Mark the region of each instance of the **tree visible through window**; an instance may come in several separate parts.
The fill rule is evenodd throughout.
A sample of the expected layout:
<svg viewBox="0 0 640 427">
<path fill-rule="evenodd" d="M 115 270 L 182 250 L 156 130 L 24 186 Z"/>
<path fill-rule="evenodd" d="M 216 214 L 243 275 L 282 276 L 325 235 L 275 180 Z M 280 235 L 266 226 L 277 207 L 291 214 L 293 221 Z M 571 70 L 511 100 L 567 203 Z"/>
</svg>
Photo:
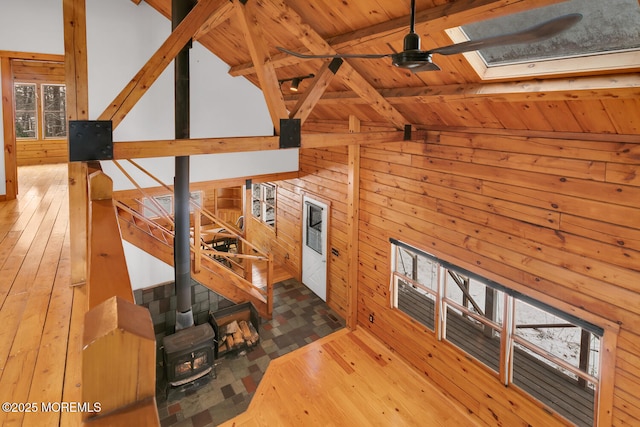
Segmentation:
<svg viewBox="0 0 640 427">
<path fill-rule="evenodd" d="M 15 110 L 15 127 L 17 139 L 65 139 L 67 134 L 66 115 L 66 89 L 64 85 L 59 84 L 15 83 L 14 88 Z"/>
<path fill-rule="evenodd" d="M 38 122 L 37 115 L 36 84 L 15 84 L 15 129 L 17 138 L 29 138 L 33 139 L 37 138 L 37 128 Z"/>
</svg>

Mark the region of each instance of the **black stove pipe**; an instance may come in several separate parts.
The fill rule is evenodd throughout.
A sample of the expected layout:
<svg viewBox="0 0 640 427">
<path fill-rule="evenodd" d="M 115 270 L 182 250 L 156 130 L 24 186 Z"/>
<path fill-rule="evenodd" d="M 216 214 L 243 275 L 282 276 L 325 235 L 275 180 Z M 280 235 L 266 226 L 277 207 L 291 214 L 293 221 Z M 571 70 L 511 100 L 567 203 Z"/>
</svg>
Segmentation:
<svg viewBox="0 0 640 427">
<path fill-rule="evenodd" d="M 174 250 L 175 285 L 177 302 L 176 309 L 176 330 L 184 329 L 194 325 L 193 314 L 191 304 L 191 278 L 190 233 L 190 211 L 189 200 L 190 196 L 189 183 L 190 160 L 188 156 L 175 157 L 174 200 L 175 229 Z M 192 42 L 189 42 L 174 59 L 175 88 L 175 139 L 186 139 L 190 138 L 189 51 Z M 196 0 L 172 0 L 172 26 L 174 30 L 195 5 Z"/>
</svg>

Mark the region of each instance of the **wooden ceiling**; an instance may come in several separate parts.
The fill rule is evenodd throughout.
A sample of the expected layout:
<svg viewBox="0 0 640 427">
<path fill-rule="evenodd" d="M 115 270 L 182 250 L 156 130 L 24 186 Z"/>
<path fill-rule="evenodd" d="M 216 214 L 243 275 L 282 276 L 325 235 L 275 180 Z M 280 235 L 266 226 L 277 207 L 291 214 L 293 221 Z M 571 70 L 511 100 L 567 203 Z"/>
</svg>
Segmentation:
<svg viewBox="0 0 640 427">
<path fill-rule="evenodd" d="M 640 135 L 640 121 L 636 112 L 640 110 L 640 64 L 631 69 L 599 72 L 595 75 L 581 73 L 525 79 L 483 82 L 462 55 L 440 56 L 434 59 L 443 71 L 416 73 L 393 67 L 388 59 L 346 59 L 335 76 L 322 70 L 330 60 L 304 60 L 280 53 L 277 46 L 305 53 L 389 53 L 389 44 L 399 52 L 409 24 L 410 0 L 247 0 L 243 6 L 241 1 L 211 0 L 220 2 L 220 8 L 194 38 L 229 65 L 231 75 L 246 78 L 263 90 L 273 117 L 287 115 L 280 104 L 283 98 L 288 112 L 295 111 L 298 102 L 304 103 L 306 96 L 318 98 L 303 104 L 304 130 L 330 129 L 341 123 L 346 127 L 350 116 L 359 118 L 365 128 L 401 128 L 405 123 L 424 129 L 451 128 L 481 128 L 552 132 L 579 132 Z M 563 0 L 417 0 L 416 31 L 422 38 L 422 50 L 453 43 L 443 30 L 472 22 L 557 3 Z M 276 80 L 311 74 L 317 77 L 302 81 L 299 94 L 291 95 L 286 84 L 280 89 Z M 171 0 L 146 0 L 150 5 L 169 18 Z M 264 58 L 264 64 L 254 67 L 252 58 Z"/>
</svg>

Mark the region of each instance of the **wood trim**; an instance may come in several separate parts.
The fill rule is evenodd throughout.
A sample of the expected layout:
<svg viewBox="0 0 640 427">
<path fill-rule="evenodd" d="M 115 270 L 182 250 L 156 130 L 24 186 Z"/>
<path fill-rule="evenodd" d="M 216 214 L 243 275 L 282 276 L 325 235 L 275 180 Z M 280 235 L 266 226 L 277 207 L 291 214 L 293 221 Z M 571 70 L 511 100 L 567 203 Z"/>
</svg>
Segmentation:
<svg viewBox="0 0 640 427">
<path fill-rule="evenodd" d="M 211 16 L 196 32 L 193 37 L 193 40 L 196 41 L 203 37 L 209 32 L 228 19 L 230 19 L 234 11 L 234 3 L 230 1 L 230 2 L 224 4 L 217 13 Z"/>
<path fill-rule="evenodd" d="M 245 41 L 253 62 L 256 66 L 256 71 L 261 89 L 264 95 L 266 102 L 276 134 L 280 134 L 280 119 L 288 118 L 288 115 L 283 96 L 273 64 L 270 63 L 270 59 L 258 17 L 256 2 L 253 1 L 249 2 L 236 2 L 235 5 L 237 21 L 239 22 L 245 36 Z"/>
<path fill-rule="evenodd" d="M 98 118 L 98 120 L 112 120 L 113 130 L 117 127 L 164 70 L 207 19 L 219 10 L 226 0 L 216 0 L 214 1 L 198 2 L 191 11 L 141 69 Z"/>
<path fill-rule="evenodd" d="M 359 265 L 358 261 L 359 247 L 359 216 L 360 160 L 360 146 L 353 144 L 348 146 L 348 173 L 347 206 L 347 246 L 348 250 L 347 283 L 347 307 L 346 326 L 351 329 L 355 329 L 357 325 L 358 301 L 357 295 L 358 291 L 358 271 Z M 354 116 L 350 116 L 349 125 L 350 132 L 356 133 L 360 132 L 360 120 Z"/>
<path fill-rule="evenodd" d="M 638 99 L 640 95 L 640 75 L 636 73 L 626 73 L 609 75 L 545 80 L 537 80 L 476 84 L 470 84 L 418 87 L 379 90 L 380 95 L 393 104 L 421 104 L 491 99 L 491 101 L 506 102 L 518 102 L 542 100 L 547 101 L 567 101 L 575 99 L 585 100 L 590 99 Z M 322 105 L 337 104 L 363 104 L 367 103 L 354 92 L 326 92 L 318 103 Z M 289 95 L 284 98 L 287 103 L 297 102 L 301 95 Z"/>
<path fill-rule="evenodd" d="M 119 142 L 114 142 L 114 159 L 128 159 L 173 156 L 181 156 L 203 154 L 217 154 L 221 153 L 255 151 L 274 150 L 279 148 L 279 137 L 275 136 L 264 136 L 260 137 L 203 138 L 199 139 L 139 141 Z"/>
<path fill-rule="evenodd" d="M 209 138 L 191 139 L 114 142 L 114 160 L 128 159 L 206 154 L 215 154 L 239 152 L 274 150 L 279 149 L 279 136 L 259 136 L 252 137 Z M 404 132 L 396 131 L 383 131 L 379 132 L 347 133 L 313 134 L 301 134 L 301 148 L 318 148 L 340 146 L 355 144 L 359 145 L 392 142 L 400 142 L 404 140 Z M 418 141 L 426 140 L 427 131 L 415 131 L 412 135 L 412 141 Z"/>
<path fill-rule="evenodd" d="M 327 60 L 316 76 L 307 90 L 302 95 L 291 112 L 290 117 L 300 119 L 303 125 L 311 112 L 326 90 L 329 84 L 339 69 L 333 69 L 332 65 L 335 61 L 339 61 L 338 68 L 342 65 L 342 61 L 335 59 L 337 60 Z"/>
<path fill-rule="evenodd" d="M 604 334 L 602 338 L 601 347 L 602 351 L 600 373 L 600 384 L 597 402 L 597 426 L 609 426 L 613 425 L 613 415 L 615 387 L 615 378 L 618 337 L 620 330 L 619 325 L 605 328 Z"/>
<path fill-rule="evenodd" d="M 373 110 L 380 114 L 382 118 L 393 124 L 397 129 L 401 129 L 410 122 L 385 99 L 378 93 L 376 89 L 345 60 L 342 65 L 339 75 L 346 84 L 369 104 Z M 337 53 L 310 25 L 305 22 L 301 16 L 281 0 L 271 0 L 266 3 L 273 9 L 272 18 L 284 26 L 314 54 L 333 54 Z"/>
<path fill-rule="evenodd" d="M 5 182 L 6 187 L 5 196 L 8 200 L 12 200 L 16 198 L 17 194 L 17 171 L 16 148 L 16 141 L 14 115 L 14 101 L 13 80 L 11 62 L 10 57 L 0 57 L 0 75 L 2 79 L 2 97 L 4 152 Z"/>
<path fill-rule="evenodd" d="M 0 58 L 4 58 L 26 60 L 48 61 L 55 62 L 64 62 L 65 56 L 56 54 L 47 54 L 26 52 L 12 51 L 0 50 Z"/>
<path fill-rule="evenodd" d="M 85 0 L 63 0 L 65 62 L 67 114 L 67 120 L 77 120 L 88 119 L 88 78 L 86 32 L 86 9 Z M 71 279 L 72 284 L 85 283 L 87 274 L 88 251 L 87 232 L 88 193 L 86 177 L 88 170 L 86 163 L 74 162 L 68 165 L 69 196 Z"/>
</svg>

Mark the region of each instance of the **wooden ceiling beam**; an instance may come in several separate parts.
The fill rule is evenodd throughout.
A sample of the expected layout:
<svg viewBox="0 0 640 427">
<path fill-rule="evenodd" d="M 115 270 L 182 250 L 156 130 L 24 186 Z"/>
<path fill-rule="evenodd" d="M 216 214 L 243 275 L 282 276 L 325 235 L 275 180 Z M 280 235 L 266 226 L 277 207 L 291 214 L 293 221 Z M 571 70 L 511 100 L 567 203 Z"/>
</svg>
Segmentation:
<svg viewBox="0 0 640 427">
<path fill-rule="evenodd" d="M 192 139 L 166 140 L 114 142 L 114 160 L 160 157 L 167 157 L 230 153 L 256 151 L 275 150 L 280 149 L 280 136 L 258 136 L 251 137 L 208 138 Z M 301 148 L 318 148 L 356 144 L 360 145 L 403 141 L 405 137 L 404 131 L 379 131 L 377 132 L 343 133 L 314 133 L 301 135 Z M 426 131 L 412 131 L 411 140 L 416 141 L 423 141 L 426 137 Z"/>
<path fill-rule="evenodd" d="M 203 24 L 229 0 L 211 0 L 209 1 L 200 1 L 140 70 L 135 76 L 105 110 L 100 116 L 98 120 L 111 120 L 114 129 L 118 126 L 139 100 L 169 64 Z"/>
<path fill-rule="evenodd" d="M 393 104 L 434 103 L 489 98 L 495 102 L 554 101 L 567 101 L 575 99 L 640 99 L 640 73 L 629 73 L 628 74 L 610 75 L 528 81 L 419 87 L 379 90 L 380 95 Z M 355 92 L 331 92 L 324 95 L 317 103 L 321 105 L 338 104 L 366 104 Z M 290 95 L 285 98 L 288 103 L 298 102 L 297 95 Z"/>
<path fill-rule="evenodd" d="M 439 32 L 449 28 L 456 27 L 487 18 L 494 18 L 515 13 L 534 8 L 561 2 L 567 0 L 536 0 L 532 1 L 512 0 L 468 0 L 448 3 L 424 10 L 416 12 L 416 21 L 417 31 L 423 34 Z M 361 29 L 329 38 L 325 41 L 335 50 L 339 51 L 375 41 L 379 42 L 402 38 L 408 31 L 410 15 L 407 15 Z M 230 67 L 229 74 L 233 76 L 240 76 L 254 74 L 256 70 L 251 62 Z M 292 65 L 298 62 L 289 55 L 279 53 L 272 56 L 272 62 L 276 68 Z"/>
<path fill-rule="evenodd" d="M 327 60 L 323 66 L 312 81 L 311 84 L 298 100 L 295 106 L 290 113 L 290 118 L 300 119 L 302 125 L 320 99 L 343 62 L 342 60 L 336 58 L 332 60 Z"/>
<path fill-rule="evenodd" d="M 333 54 L 337 53 L 314 29 L 303 20 L 301 16 L 281 0 L 255 0 L 258 4 L 263 4 L 271 7 L 273 11 L 272 18 L 286 28 L 312 52 L 316 54 Z M 409 123 L 407 119 L 379 94 L 376 89 L 353 68 L 349 62 L 345 60 L 341 68 L 340 77 L 350 88 L 367 102 L 369 106 L 398 129 L 403 129 L 404 125 Z"/>
<path fill-rule="evenodd" d="M 220 8 L 218 12 L 210 17 L 200 28 L 193 36 L 193 40 L 197 41 L 219 25 L 232 17 L 234 10 L 234 4 L 229 1 Z"/>
<path fill-rule="evenodd" d="M 248 1 L 244 3 L 238 0 L 235 5 L 237 19 L 245 35 L 246 44 L 252 58 L 258 78 L 260 86 L 264 95 L 269 112 L 276 134 L 280 134 L 280 120 L 289 117 L 284 101 L 283 96 L 275 69 L 271 63 L 258 18 L 257 9 L 259 5 L 256 1 Z"/>
</svg>

